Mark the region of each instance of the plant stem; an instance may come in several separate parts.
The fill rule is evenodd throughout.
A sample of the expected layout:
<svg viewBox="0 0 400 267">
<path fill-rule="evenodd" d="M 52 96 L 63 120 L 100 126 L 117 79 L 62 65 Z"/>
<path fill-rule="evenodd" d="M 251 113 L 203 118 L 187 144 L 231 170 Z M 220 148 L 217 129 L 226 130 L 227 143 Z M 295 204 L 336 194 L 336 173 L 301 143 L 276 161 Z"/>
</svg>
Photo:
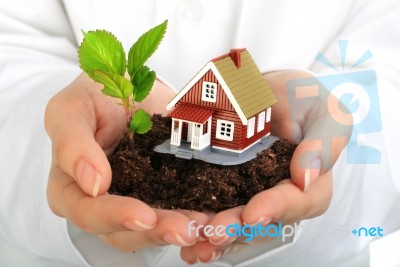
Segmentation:
<svg viewBox="0 0 400 267">
<path fill-rule="evenodd" d="M 122 99 L 123 104 L 125 112 L 127 123 L 129 128 L 129 126 L 130 120 L 132 116 L 132 113 L 130 105 L 129 99 Z"/>
</svg>

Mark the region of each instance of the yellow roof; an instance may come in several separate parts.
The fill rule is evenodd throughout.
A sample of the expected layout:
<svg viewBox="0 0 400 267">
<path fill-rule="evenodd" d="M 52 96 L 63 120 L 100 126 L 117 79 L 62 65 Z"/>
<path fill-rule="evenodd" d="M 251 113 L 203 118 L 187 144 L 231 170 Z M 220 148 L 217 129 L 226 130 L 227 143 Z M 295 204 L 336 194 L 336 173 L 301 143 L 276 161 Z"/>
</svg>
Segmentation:
<svg viewBox="0 0 400 267">
<path fill-rule="evenodd" d="M 238 69 L 229 54 L 224 57 L 219 58 L 213 61 L 218 71 L 224 80 L 245 116 L 248 119 L 271 106 L 277 102 L 277 100 L 269 85 L 258 68 L 247 50 L 240 51 L 240 66 Z"/>
</svg>

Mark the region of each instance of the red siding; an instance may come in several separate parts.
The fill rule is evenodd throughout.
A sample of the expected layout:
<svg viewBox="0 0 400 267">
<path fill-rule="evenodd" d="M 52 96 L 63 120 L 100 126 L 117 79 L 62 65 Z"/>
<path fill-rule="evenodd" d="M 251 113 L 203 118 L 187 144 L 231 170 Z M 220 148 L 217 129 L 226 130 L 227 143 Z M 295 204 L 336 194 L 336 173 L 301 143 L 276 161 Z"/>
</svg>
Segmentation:
<svg viewBox="0 0 400 267">
<path fill-rule="evenodd" d="M 242 136 L 242 145 L 241 149 L 243 149 L 252 144 L 263 137 L 270 132 L 270 122 L 265 124 L 265 126 L 264 130 L 258 133 L 256 132 L 257 130 L 257 119 L 256 121 L 255 129 L 255 133 L 252 137 L 248 138 L 247 137 L 247 126 L 243 125 L 242 128 L 242 130 L 244 134 Z"/>
<path fill-rule="evenodd" d="M 235 150 L 239 150 L 241 146 L 240 141 L 242 138 L 242 123 L 239 117 L 236 113 L 236 112 L 229 111 L 225 111 L 221 110 L 222 111 L 216 111 L 213 116 L 212 119 L 211 143 L 212 146 L 215 146 L 222 147 Z M 216 130 L 217 120 L 220 119 L 234 122 L 234 136 L 232 141 L 227 141 L 219 139 L 216 138 Z"/>
<path fill-rule="evenodd" d="M 221 87 L 212 71 L 210 70 L 198 81 L 197 81 L 195 85 L 182 97 L 180 101 L 200 105 L 206 107 L 208 107 L 219 110 L 226 110 L 235 111 L 227 96 Z M 205 81 L 217 83 L 217 99 L 215 103 L 204 101 L 201 100 L 202 94 L 202 82 Z"/>
<path fill-rule="evenodd" d="M 227 96 L 221 87 L 212 71 L 210 69 L 179 101 L 198 105 L 211 108 L 215 110 L 215 112 L 212 117 L 211 141 L 211 145 L 214 146 L 235 150 L 243 150 L 270 132 L 270 123 L 266 123 L 264 130 L 258 133 L 257 132 L 258 120 L 256 115 L 255 126 L 255 133 L 251 138 L 247 139 L 247 126 L 243 125 L 238 115 L 234 109 Z M 216 123 L 218 119 L 220 119 L 234 122 L 234 136 L 232 141 L 227 141 L 216 138 Z M 202 82 L 205 81 L 217 83 L 217 99 L 216 103 L 209 102 L 201 100 L 202 94 Z M 183 123 L 182 140 L 187 140 L 187 123 Z"/>
</svg>

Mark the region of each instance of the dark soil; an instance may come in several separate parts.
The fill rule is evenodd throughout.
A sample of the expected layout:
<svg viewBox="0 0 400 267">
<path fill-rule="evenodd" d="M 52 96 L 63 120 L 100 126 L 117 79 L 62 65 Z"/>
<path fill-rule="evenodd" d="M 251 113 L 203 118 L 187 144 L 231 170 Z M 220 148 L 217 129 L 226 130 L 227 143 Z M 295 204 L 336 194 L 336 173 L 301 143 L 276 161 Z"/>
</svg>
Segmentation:
<svg viewBox="0 0 400 267">
<path fill-rule="evenodd" d="M 154 152 L 153 148 L 170 137 L 170 119 L 156 115 L 153 119 L 153 129 L 145 135 L 134 135 L 134 144 L 126 137 L 122 139 L 110 159 L 113 175 L 112 185 L 108 193 L 134 197 L 141 200 L 153 207 L 165 209 L 185 209 L 202 211 L 206 210 L 219 211 L 245 204 L 257 193 L 272 187 L 283 179 L 290 177 L 289 166 L 290 160 L 296 146 L 286 141 L 277 141 L 271 148 L 264 151 L 255 159 L 243 164 L 232 166 L 223 166 L 210 164 L 195 159 L 189 160 L 177 158 L 173 155 Z"/>
</svg>

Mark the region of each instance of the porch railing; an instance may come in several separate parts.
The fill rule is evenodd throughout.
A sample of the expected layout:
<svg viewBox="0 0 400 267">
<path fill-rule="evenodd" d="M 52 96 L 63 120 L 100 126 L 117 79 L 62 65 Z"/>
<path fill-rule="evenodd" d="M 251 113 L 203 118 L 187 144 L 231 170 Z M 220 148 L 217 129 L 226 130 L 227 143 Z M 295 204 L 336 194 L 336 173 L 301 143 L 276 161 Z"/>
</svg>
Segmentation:
<svg viewBox="0 0 400 267">
<path fill-rule="evenodd" d="M 199 137 L 193 136 L 191 142 L 191 148 L 194 149 L 202 149 L 206 147 L 210 144 L 210 133 L 208 133 Z"/>
<path fill-rule="evenodd" d="M 200 147 L 200 137 L 194 137 L 193 135 L 191 142 L 191 148 L 194 149 L 199 149 Z"/>
<path fill-rule="evenodd" d="M 180 134 L 178 130 L 179 129 L 175 130 L 176 131 L 172 132 L 171 137 L 171 143 L 172 145 L 176 145 L 179 146 L 180 144 Z"/>
</svg>

